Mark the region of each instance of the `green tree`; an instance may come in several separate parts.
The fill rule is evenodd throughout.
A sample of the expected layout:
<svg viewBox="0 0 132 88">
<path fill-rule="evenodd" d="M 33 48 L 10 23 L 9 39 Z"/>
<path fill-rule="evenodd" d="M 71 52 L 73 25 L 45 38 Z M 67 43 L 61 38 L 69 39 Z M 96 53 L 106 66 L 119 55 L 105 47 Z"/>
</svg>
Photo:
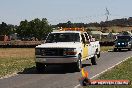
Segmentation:
<svg viewBox="0 0 132 88">
<path fill-rule="evenodd" d="M 11 30 L 10 29 L 6 23 L 2 22 L 2 24 L 0 24 L 0 35 L 9 35 Z"/>
<path fill-rule="evenodd" d="M 52 31 L 52 29 L 51 24 L 50 26 L 46 18 L 44 18 L 41 20 L 37 18 L 29 22 L 27 20 L 23 21 L 21 21 L 19 26 L 17 30 L 17 33 L 22 37 L 34 37 L 39 39 L 40 40 L 46 37 L 47 34 Z"/>
<path fill-rule="evenodd" d="M 16 25 L 8 24 L 9 34 L 13 34 L 16 33 L 17 26 Z"/>
<path fill-rule="evenodd" d="M 29 29 L 28 21 L 26 19 L 25 21 L 21 21 L 19 26 L 18 27 L 17 32 L 20 36 L 21 37 L 25 37 L 29 36 L 30 32 L 28 29 Z"/>
</svg>

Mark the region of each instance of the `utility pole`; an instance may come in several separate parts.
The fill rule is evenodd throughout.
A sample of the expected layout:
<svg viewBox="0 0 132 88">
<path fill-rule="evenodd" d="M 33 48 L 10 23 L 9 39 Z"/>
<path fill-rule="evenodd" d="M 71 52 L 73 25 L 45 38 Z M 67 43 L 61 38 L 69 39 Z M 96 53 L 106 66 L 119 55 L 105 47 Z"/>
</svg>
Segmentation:
<svg viewBox="0 0 132 88">
<path fill-rule="evenodd" d="M 108 9 L 106 7 L 106 14 L 105 12 L 106 17 L 106 21 L 110 20 L 109 19 L 109 17 L 110 13 Z"/>
</svg>

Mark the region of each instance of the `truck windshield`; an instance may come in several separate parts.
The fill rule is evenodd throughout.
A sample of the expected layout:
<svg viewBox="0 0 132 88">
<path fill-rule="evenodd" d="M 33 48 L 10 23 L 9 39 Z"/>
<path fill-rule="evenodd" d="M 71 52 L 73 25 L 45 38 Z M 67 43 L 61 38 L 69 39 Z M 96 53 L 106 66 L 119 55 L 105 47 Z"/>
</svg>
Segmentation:
<svg viewBox="0 0 132 88">
<path fill-rule="evenodd" d="M 80 40 L 79 33 L 53 33 L 49 34 L 49 35 L 46 40 L 46 43 L 59 42 L 80 42 Z"/>
<path fill-rule="evenodd" d="M 131 39 L 131 37 L 129 36 L 118 36 L 117 39 L 119 41 L 130 41 Z"/>
</svg>

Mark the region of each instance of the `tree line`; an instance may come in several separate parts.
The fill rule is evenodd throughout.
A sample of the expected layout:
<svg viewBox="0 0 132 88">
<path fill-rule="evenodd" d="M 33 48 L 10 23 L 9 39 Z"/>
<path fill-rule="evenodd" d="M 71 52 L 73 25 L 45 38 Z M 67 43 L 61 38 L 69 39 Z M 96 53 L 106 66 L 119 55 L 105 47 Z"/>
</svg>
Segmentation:
<svg viewBox="0 0 132 88">
<path fill-rule="evenodd" d="M 40 40 L 44 39 L 47 35 L 48 33 L 52 31 L 52 25 L 49 24 L 46 18 L 40 19 L 36 18 L 36 19 L 29 21 L 25 20 L 20 22 L 20 25 L 16 26 L 18 25 L 5 24 L 7 23 L 2 22 L 0 25 L 0 35 L 10 35 L 14 33 L 18 33 L 16 34 L 18 35 L 20 39 L 25 38 L 30 38 L 34 37 L 38 39 L 39 40 Z"/>
<path fill-rule="evenodd" d="M 89 23 L 85 23 L 87 24 L 81 23 L 73 23 L 70 21 L 69 21 L 66 23 L 60 23 L 54 26 L 61 27 L 108 27 L 115 26 L 128 27 L 132 27 L 132 17 L 130 17 L 128 18 L 114 19 L 115 20 L 105 21 L 101 21 L 100 23 L 96 22 L 92 23 L 93 22 Z"/>
<path fill-rule="evenodd" d="M 130 18 L 115 19 L 110 21 L 104 21 L 103 23 L 103 21 L 99 23 L 96 22 L 92 23 L 73 23 L 70 21 L 69 21 L 65 23 L 60 23 L 56 25 L 53 25 L 49 24 L 48 20 L 45 18 L 41 18 L 43 19 L 36 18 L 30 21 L 27 20 L 21 21 L 19 25 L 5 24 L 7 23 L 3 22 L 0 24 L 0 35 L 10 35 L 14 33 L 18 33 L 17 34 L 21 39 L 24 38 L 30 38 L 34 37 L 38 39 L 39 40 L 40 40 L 44 39 L 47 35 L 48 33 L 52 31 L 52 28 L 56 28 L 61 27 L 65 28 L 66 27 L 103 27 L 116 26 L 120 26 L 125 27 L 132 26 L 132 17 L 128 17 Z"/>
</svg>

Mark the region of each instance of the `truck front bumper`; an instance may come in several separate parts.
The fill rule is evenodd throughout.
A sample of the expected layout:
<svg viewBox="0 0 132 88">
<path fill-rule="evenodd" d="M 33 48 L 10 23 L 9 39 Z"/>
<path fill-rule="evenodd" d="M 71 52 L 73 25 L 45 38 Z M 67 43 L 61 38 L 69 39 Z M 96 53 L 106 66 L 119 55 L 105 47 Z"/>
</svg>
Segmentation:
<svg viewBox="0 0 132 88">
<path fill-rule="evenodd" d="M 113 48 L 120 49 L 128 49 L 132 47 L 130 46 L 117 46 Z"/>
<path fill-rule="evenodd" d="M 62 57 L 64 56 L 60 57 L 62 56 L 58 57 L 60 56 L 56 57 L 52 56 L 53 57 L 37 57 L 36 55 L 35 61 L 40 63 L 49 64 L 62 64 L 69 63 L 73 63 L 77 62 L 78 58 L 75 56 L 69 57 L 71 56 L 68 57 L 64 57 L 66 56 Z"/>
</svg>

